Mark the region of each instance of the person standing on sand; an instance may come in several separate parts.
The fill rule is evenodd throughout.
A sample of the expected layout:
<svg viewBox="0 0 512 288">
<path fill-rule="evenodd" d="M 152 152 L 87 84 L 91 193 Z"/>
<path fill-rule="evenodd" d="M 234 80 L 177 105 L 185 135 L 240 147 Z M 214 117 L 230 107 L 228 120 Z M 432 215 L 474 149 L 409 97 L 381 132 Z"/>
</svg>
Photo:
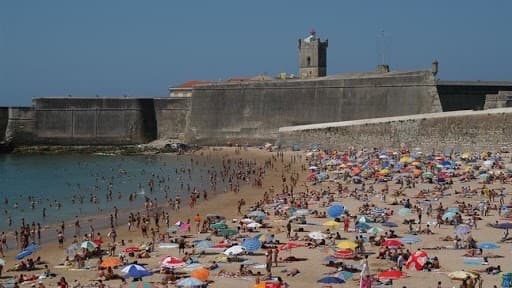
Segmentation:
<svg viewBox="0 0 512 288">
<path fill-rule="evenodd" d="M 275 247 L 273 253 L 274 263 L 277 268 L 278 265 L 278 259 L 279 251 L 277 247 Z"/>
<path fill-rule="evenodd" d="M 194 219 L 195 224 L 196 226 L 196 230 L 199 235 L 200 231 L 201 218 L 199 214 L 200 213 L 197 213 Z"/>
<path fill-rule="evenodd" d="M 78 216 L 75 216 L 75 235 L 80 235 L 80 224 Z"/>
<path fill-rule="evenodd" d="M 272 249 L 268 249 L 266 255 L 266 269 L 267 273 L 271 273 L 272 261 L 272 257 L 273 253 Z"/>
</svg>

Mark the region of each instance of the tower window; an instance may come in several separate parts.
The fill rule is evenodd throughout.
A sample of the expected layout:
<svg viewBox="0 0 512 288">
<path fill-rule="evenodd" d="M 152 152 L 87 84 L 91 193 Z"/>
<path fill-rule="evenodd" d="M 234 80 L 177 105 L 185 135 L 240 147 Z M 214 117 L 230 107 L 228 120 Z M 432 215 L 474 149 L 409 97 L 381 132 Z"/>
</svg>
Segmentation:
<svg viewBox="0 0 512 288">
<path fill-rule="evenodd" d="M 311 58 L 309 57 L 307 57 L 307 66 L 311 66 Z"/>
</svg>

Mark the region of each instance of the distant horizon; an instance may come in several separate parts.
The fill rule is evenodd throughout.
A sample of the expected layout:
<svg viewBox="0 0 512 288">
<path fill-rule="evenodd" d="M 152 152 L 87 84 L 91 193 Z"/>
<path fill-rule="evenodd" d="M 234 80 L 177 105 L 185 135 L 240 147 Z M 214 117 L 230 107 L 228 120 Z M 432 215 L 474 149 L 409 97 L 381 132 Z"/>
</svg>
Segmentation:
<svg viewBox="0 0 512 288">
<path fill-rule="evenodd" d="M 374 71 L 378 64 L 389 64 L 392 71 L 430 70 L 433 59 L 439 60 L 439 78 L 443 80 L 512 82 L 512 40 L 509 35 L 508 13 L 512 10 L 512 2 L 504 1 L 490 3 L 470 0 L 415 2 L 392 1 L 371 3 L 357 1 L 323 4 L 300 0 L 296 1 L 246 3 L 230 0 L 215 2 L 173 2 L 156 0 L 148 4 L 130 0 L 74 2 L 59 0 L 48 2 L 21 0 L 0 3 L 0 106 L 29 106 L 32 98 L 53 97 L 95 97 L 123 96 L 144 98 L 151 97 L 165 97 L 169 87 L 191 80 L 214 80 L 262 75 L 277 77 L 281 72 L 298 75 L 298 60 L 297 39 L 306 37 L 313 28 L 321 39 L 330 39 L 327 54 L 327 75 L 334 75 Z"/>
</svg>

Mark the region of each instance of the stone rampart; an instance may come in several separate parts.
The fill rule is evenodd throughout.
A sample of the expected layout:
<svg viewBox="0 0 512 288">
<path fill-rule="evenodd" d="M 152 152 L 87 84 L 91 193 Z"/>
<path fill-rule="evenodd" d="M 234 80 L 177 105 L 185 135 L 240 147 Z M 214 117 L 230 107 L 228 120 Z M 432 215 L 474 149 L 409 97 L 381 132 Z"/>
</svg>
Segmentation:
<svg viewBox="0 0 512 288">
<path fill-rule="evenodd" d="M 486 95 L 484 109 L 490 109 L 501 108 L 512 107 L 512 91 L 500 91 L 496 94 L 490 94 Z"/>
<path fill-rule="evenodd" d="M 300 144 L 303 148 L 316 143 L 325 148 L 342 148 L 350 146 L 365 147 L 392 148 L 396 149 L 404 145 L 408 147 L 418 147 L 428 151 L 432 149 L 453 149 L 457 151 L 469 150 L 474 151 L 491 149 L 495 150 L 512 145 L 512 108 L 504 108 L 481 111 L 464 111 L 448 112 L 361 120 L 298 126 L 292 127 L 283 127 L 279 129 L 278 145 L 289 147 L 294 144 Z"/>
<path fill-rule="evenodd" d="M 36 120 L 36 144 L 79 145 L 122 145 L 146 143 L 156 138 L 156 120 L 153 99 L 149 98 L 36 98 L 33 102 Z"/>
<path fill-rule="evenodd" d="M 157 139 L 173 139 L 181 141 L 185 141 L 186 130 L 188 127 L 188 122 L 190 111 L 191 97 L 173 97 L 167 98 L 155 98 L 154 103 L 157 127 Z"/>
<path fill-rule="evenodd" d="M 427 113 L 442 111 L 436 88 L 435 79 L 430 71 L 410 72 L 373 73 L 332 76 L 309 80 L 266 81 L 250 83 L 204 85 L 194 87 L 188 138 L 190 142 L 209 145 L 224 145 L 228 142 L 257 143 L 264 141 L 274 141 L 278 135 L 278 128 L 284 126 L 307 124 L 391 116 Z"/>
<path fill-rule="evenodd" d="M 8 122 L 9 108 L 10 107 L 0 107 L 0 143 L 4 141 L 5 141 L 5 135 Z"/>
<path fill-rule="evenodd" d="M 37 136 L 35 134 L 35 115 L 34 111 L 32 107 L 9 107 L 8 112 L 8 121 L 5 133 L 5 141 L 11 145 L 32 145 L 37 140 Z"/>
</svg>

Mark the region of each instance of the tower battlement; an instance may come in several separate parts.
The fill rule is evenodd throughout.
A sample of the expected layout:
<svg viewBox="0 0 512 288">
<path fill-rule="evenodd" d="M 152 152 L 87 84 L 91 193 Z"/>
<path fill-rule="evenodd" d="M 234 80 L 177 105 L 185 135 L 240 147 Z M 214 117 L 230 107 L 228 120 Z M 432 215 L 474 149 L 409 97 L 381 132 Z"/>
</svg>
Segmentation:
<svg viewBox="0 0 512 288">
<path fill-rule="evenodd" d="M 328 39 L 322 41 L 316 36 L 316 32 L 312 30 L 309 36 L 303 39 L 298 39 L 299 59 L 299 74 L 301 79 L 308 79 L 313 78 L 322 77 L 327 75 L 327 55 Z"/>
</svg>

